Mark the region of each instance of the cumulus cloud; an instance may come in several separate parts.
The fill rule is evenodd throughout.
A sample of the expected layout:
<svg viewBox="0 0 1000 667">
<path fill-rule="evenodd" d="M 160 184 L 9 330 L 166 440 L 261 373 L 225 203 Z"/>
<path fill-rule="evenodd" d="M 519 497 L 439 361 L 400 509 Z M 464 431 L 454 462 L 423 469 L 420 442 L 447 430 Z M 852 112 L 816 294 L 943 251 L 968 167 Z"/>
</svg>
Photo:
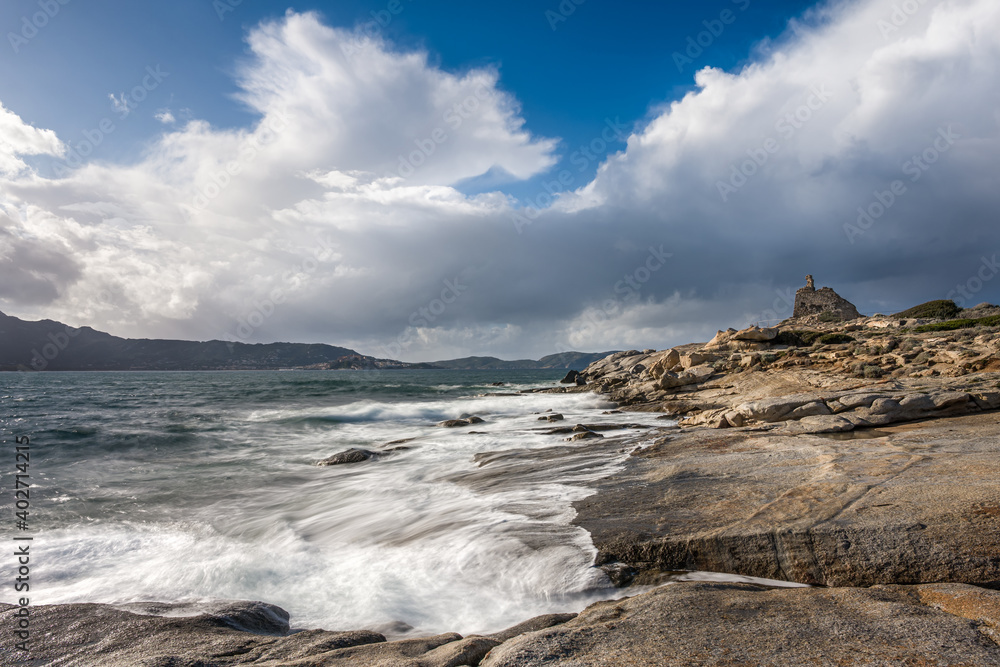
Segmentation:
<svg viewBox="0 0 1000 667">
<path fill-rule="evenodd" d="M 530 179 L 556 163 L 557 140 L 533 136 L 491 67 L 451 73 L 431 64 L 424 52 L 402 52 L 375 38 L 359 49 L 357 33 L 323 25 L 314 14 L 291 14 L 249 32 L 250 57 L 239 68 L 240 99 L 260 117 L 251 127 L 223 130 L 193 118 L 159 138 L 141 162 L 127 166 L 91 163 L 56 181 L 27 172 L 18 155 L 59 153 L 56 135 L 25 126 L 12 112 L 0 113 L 0 189 L 4 214 L 0 245 L 9 287 L 0 294 L 0 305 L 16 314 L 52 317 L 130 335 L 332 342 L 412 361 L 473 354 L 536 356 L 562 350 L 662 346 L 710 337 L 715 328 L 789 316 L 793 291 L 809 272 L 868 311 L 907 307 L 911 299 L 940 298 L 979 268 L 980 254 L 999 251 L 997 142 L 1000 131 L 1000 9 L 990 0 L 945 0 L 916 3 L 864 0 L 829 4 L 812 12 L 741 72 L 702 69 L 694 92 L 660 110 L 628 139 L 627 149 L 605 161 L 594 180 L 540 212 L 526 211 L 501 191 L 468 197 L 459 190 L 462 183 Z M 983 301 L 1000 286 L 981 289 Z"/>
<path fill-rule="evenodd" d="M 154 118 L 159 122 L 168 125 L 176 123 L 176 119 L 174 115 L 170 109 L 160 109 L 154 114 Z"/>
<path fill-rule="evenodd" d="M 52 130 L 40 130 L 26 123 L 15 113 L 7 109 L 0 102 L 0 176 L 14 176 L 28 167 L 20 157 L 28 155 L 47 155 L 58 156 L 63 153 L 64 147 Z"/>
</svg>

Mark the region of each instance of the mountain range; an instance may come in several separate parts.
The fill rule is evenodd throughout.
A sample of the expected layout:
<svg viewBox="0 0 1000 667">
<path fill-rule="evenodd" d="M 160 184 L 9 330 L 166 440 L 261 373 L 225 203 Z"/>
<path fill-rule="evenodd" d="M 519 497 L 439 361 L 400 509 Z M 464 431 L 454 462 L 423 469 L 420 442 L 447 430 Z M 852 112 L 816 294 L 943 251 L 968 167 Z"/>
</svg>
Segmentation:
<svg viewBox="0 0 1000 667">
<path fill-rule="evenodd" d="M 155 339 L 126 339 L 87 327 L 74 328 L 53 320 L 27 321 L 0 313 L 0 371 L 29 371 L 205 370 L 350 369 L 428 369 L 483 370 L 548 369 L 581 370 L 592 362 L 611 353 L 594 354 L 569 352 L 547 356 L 539 360 L 506 361 L 491 357 L 477 357 L 418 364 L 371 357 L 347 348 L 323 344 L 281 343 L 253 344 L 215 340 L 205 342 Z"/>
</svg>

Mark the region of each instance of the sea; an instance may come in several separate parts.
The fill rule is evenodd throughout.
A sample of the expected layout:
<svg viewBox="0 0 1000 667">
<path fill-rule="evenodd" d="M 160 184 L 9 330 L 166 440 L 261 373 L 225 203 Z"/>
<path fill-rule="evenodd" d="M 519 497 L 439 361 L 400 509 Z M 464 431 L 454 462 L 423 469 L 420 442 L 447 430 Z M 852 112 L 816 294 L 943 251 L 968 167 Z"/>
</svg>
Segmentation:
<svg viewBox="0 0 1000 667">
<path fill-rule="evenodd" d="M 493 632 L 545 613 L 578 611 L 594 601 L 623 595 L 593 563 L 596 551 L 587 532 L 573 525 L 573 502 L 593 494 L 590 484 L 618 471 L 631 451 L 667 423 L 650 414 L 607 414 L 614 406 L 597 394 L 520 393 L 524 390 L 555 387 L 565 371 L 395 371 L 0 373 L 0 437 L 3 443 L 4 522 L 13 525 L 14 437 L 30 438 L 30 512 L 24 536 L 32 536 L 31 604 L 182 602 L 194 609 L 224 600 L 262 600 L 288 610 L 293 628 L 383 629 L 391 636 Z M 566 434 L 546 433 L 551 427 L 593 422 L 650 426 L 603 433 L 629 439 L 625 447 L 593 447 L 590 441 L 568 442 Z M 316 462 L 350 448 L 370 449 L 379 455 L 361 463 L 322 467 Z M 475 414 L 484 421 L 468 427 L 442 428 L 438 422 Z M 555 412 L 566 420 L 552 424 L 538 420 Z M 3 588 L 0 601 L 15 602 L 12 587 Z"/>
</svg>

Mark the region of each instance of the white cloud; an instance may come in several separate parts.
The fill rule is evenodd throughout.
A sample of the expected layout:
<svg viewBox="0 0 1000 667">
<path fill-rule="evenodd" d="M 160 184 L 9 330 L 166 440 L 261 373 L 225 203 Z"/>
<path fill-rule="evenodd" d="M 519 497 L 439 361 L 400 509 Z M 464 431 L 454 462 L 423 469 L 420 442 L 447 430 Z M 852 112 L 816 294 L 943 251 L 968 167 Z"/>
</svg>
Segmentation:
<svg viewBox="0 0 1000 667">
<path fill-rule="evenodd" d="M 185 115 L 185 125 L 163 135 L 140 164 L 90 164 L 57 181 L 26 173 L 18 155 L 59 153 L 56 135 L 25 126 L 12 112 L 0 112 L 0 207 L 0 255 L 11 278 L 0 281 L 0 307 L 15 314 L 52 317 L 126 334 L 209 338 L 248 334 L 251 340 L 328 341 L 371 352 L 395 342 L 406 360 L 478 353 L 533 357 L 563 349 L 662 346 L 710 336 L 716 328 L 790 314 L 787 295 L 810 272 L 866 309 L 913 305 L 904 300 L 939 298 L 979 267 L 979 254 L 999 251 L 1000 156 L 1000 8 L 991 0 L 929 0 L 894 32 L 880 25 L 893 14 L 894 0 L 829 4 L 739 73 L 700 70 L 697 90 L 669 106 L 629 138 L 627 150 L 608 159 L 588 186 L 566 196 L 517 234 L 511 201 L 504 193 L 464 196 L 455 185 L 504 173 L 525 180 L 553 165 L 555 142 L 528 133 L 514 97 L 500 89 L 495 69 L 443 72 L 421 52 L 401 53 L 376 40 L 349 58 L 340 45 L 357 43 L 353 32 L 323 26 L 313 14 L 290 14 L 250 32 L 251 57 L 239 72 L 243 100 L 261 116 L 252 127 L 225 131 Z M 852 243 L 844 228 L 897 179 L 907 190 Z M 904 170 L 950 127 L 957 136 L 915 182 Z M 643 273 L 648 257 L 656 248 L 673 256 L 654 273 Z"/>
<path fill-rule="evenodd" d="M 0 176 L 13 176 L 26 169 L 26 165 L 20 157 L 28 155 L 47 155 L 58 156 L 63 154 L 64 147 L 52 130 L 40 130 L 23 122 L 21 118 L 0 103 Z"/>
<path fill-rule="evenodd" d="M 169 125 L 175 123 L 176 119 L 170 109 L 159 109 L 154 115 L 154 117 L 158 122 Z"/>
</svg>

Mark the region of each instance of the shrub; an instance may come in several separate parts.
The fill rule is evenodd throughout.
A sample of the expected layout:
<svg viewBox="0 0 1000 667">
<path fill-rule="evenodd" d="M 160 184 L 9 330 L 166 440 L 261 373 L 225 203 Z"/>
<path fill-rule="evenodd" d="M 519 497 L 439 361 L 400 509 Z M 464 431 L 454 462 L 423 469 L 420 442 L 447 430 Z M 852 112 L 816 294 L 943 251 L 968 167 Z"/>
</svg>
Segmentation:
<svg viewBox="0 0 1000 667">
<path fill-rule="evenodd" d="M 942 322 L 924 325 L 915 328 L 914 331 L 918 333 L 949 331 L 975 327 L 990 327 L 1000 325 L 1000 316 L 995 315 L 987 317 L 975 319 L 958 319 Z"/>
<path fill-rule="evenodd" d="M 846 334 L 838 333 L 830 333 L 828 334 L 820 335 L 817 341 L 821 344 L 841 344 L 852 343 L 854 342 L 854 338 Z"/>
<path fill-rule="evenodd" d="M 924 303 L 896 314 L 893 317 L 908 318 L 947 319 L 953 318 L 962 311 L 952 300 L 936 300 Z"/>
<path fill-rule="evenodd" d="M 843 320 L 842 316 L 837 313 L 830 311 L 823 311 L 818 317 L 818 321 L 824 323 L 828 323 L 844 321 Z"/>
<path fill-rule="evenodd" d="M 928 363 L 931 359 L 931 355 L 927 352 L 923 351 L 916 356 L 913 361 L 916 364 L 924 364 Z"/>
<path fill-rule="evenodd" d="M 802 341 L 804 345 L 812 345 L 823 335 L 822 332 L 810 331 L 805 332 L 798 332 L 799 337 Z"/>
<path fill-rule="evenodd" d="M 867 379 L 875 379 L 883 377 L 883 372 L 881 368 L 877 366 L 869 365 L 863 366 L 863 376 Z"/>
</svg>

